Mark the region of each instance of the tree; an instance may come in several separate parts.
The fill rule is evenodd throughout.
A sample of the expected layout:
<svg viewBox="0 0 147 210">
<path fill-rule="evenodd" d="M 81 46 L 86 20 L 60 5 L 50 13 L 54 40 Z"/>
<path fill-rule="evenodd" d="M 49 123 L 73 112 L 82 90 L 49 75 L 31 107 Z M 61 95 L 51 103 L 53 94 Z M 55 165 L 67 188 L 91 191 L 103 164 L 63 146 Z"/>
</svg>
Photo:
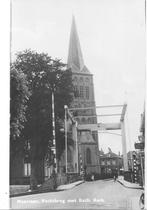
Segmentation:
<svg viewBox="0 0 147 210">
<path fill-rule="evenodd" d="M 18 139 L 20 136 L 24 127 L 26 119 L 26 114 L 27 102 L 29 99 L 30 93 L 28 89 L 28 84 L 26 78 L 26 77 L 22 71 L 20 71 L 18 72 L 16 68 L 13 66 L 11 66 L 10 77 L 10 147 L 11 155 L 14 155 L 19 149 L 19 147 L 17 147 L 21 144 L 17 144 L 18 140 Z"/>
<path fill-rule="evenodd" d="M 57 134 L 56 139 L 58 158 L 60 153 L 63 148 L 59 146 L 62 140 L 63 143 L 63 135 L 60 131 L 60 122 L 64 117 L 64 104 L 69 105 L 72 100 L 72 90 L 73 92 L 72 82 L 71 71 L 66 69 L 66 65 L 62 63 L 59 59 L 53 59 L 46 54 L 34 52 L 30 50 L 26 50 L 18 53 L 15 61 L 12 66 L 19 72 L 23 72 L 26 76 L 28 83 L 28 87 L 31 94 L 27 103 L 26 117 L 26 121 L 25 128 L 23 134 L 25 140 L 30 141 L 31 149 L 31 180 L 31 186 L 33 190 L 36 186 L 39 179 L 38 162 L 44 160 L 45 155 L 49 150 L 52 143 L 52 110 L 51 103 L 52 105 L 51 96 L 52 91 L 54 91 L 55 101 L 55 110 L 56 132 Z"/>
</svg>

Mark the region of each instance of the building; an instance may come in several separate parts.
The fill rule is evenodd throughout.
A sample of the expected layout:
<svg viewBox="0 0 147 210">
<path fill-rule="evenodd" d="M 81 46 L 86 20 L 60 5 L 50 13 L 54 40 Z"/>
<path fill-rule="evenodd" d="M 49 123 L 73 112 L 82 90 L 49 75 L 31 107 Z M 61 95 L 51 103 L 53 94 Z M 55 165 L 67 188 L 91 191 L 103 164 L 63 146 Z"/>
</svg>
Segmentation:
<svg viewBox="0 0 147 210">
<path fill-rule="evenodd" d="M 136 155 L 138 164 L 137 162 L 138 171 L 137 169 L 138 177 L 138 183 L 139 181 L 140 185 L 144 185 L 145 179 L 144 173 L 145 169 L 145 154 L 144 150 L 145 146 L 145 109 L 144 111 L 141 115 L 141 119 L 140 128 L 139 130 L 140 134 L 138 137 L 138 142 L 135 143 Z"/>
<path fill-rule="evenodd" d="M 113 151 L 109 148 L 107 149 L 109 149 L 108 153 L 105 154 L 101 148 L 100 154 L 100 158 L 101 172 L 102 177 L 105 176 L 110 175 L 108 176 L 112 175 L 113 176 L 115 174 L 120 174 L 122 170 L 123 164 L 123 160 L 121 155 L 119 153 L 118 155 L 112 152 Z"/>
<path fill-rule="evenodd" d="M 73 110 L 73 115 L 80 125 L 81 124 L 97 124 L 97 118 L 96 113 L 94 93 L 93 76 L 87 67 L 85 66 L 78 36 L 74 17 L 73 16 L 70 36 L 68 56 L 68 61 L 67 63 L 72 72 L 72 76 L 74 89 L 74 98 L 72 104 L 70 108 L 84 108 L 79 110 L 77 109 Z M 79 155 L 81 158 L 83 166 L 86 170 L 87 173 L 100 173 L 99 156 L 99 152 L 98 154 L 99 149 L 98 136 L 97 130 L 92 132 L 91 131 L 87 129 L 83 129 L 78 132 Z M 83 109 L 87 107 L 93 107 L 89 109 Z"/>
</svg>

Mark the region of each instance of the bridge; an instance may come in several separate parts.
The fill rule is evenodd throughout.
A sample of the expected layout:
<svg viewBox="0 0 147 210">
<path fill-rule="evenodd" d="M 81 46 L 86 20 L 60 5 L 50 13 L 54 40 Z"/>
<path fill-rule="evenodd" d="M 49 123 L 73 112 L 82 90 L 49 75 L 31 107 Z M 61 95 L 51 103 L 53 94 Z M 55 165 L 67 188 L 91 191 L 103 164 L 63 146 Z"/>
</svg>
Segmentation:
<svg viewBox="0 0 147 210">
<path fill-rule="evenodd" d="M 125 124 L 125 120 L 124 120 L 127 107 L 127 104 L 125 103 L 122 105 L 110 105 L 104 106 L 88 107 L 80 108 L 67 108 L 69 107 L 65 106 L 65 113 L 69 116 L 73 123 L 76 123 L 76 118 L 79 117 L 87 117 L 87 115 L 85 116 L 80 116 L 74 117 L 72 113 L 73 111 L 82 110 L 98 109 L 103 108 L 107 109 L 111 108 L 120 107 L 121 109 L 121 113 L 117 113 L 107 114 L 96 115 L 88 116 L 89 117 L 106 117 L 110 116 L 111 117 L 116 116 L 120 116 L 120 118 L 118 122 L 112 123 L 106 123 L 88 124 L 77 124 L 77 128 L 78 130 L 82 130 L 99 131 L 97 132 L 104 130 L 121 130 L 122 142 L 122 150 L 124 166 L 124 171 L 128 171 L 128 165 L 127 154 L 126 141 Z M 65 117 L 66 119 L 66 116 Z"/>
</svg>

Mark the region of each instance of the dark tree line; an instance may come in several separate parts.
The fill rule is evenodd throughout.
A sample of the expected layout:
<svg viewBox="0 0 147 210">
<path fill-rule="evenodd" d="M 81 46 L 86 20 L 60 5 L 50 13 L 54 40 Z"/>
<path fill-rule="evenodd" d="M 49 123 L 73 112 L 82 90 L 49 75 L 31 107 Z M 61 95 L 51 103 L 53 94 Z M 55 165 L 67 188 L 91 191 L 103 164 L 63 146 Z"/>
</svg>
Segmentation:
<svg viewBox="0 0 147 210">
<path fill-rule="evenodd" d="M 10 157 L 13 161 L 13 157 L 20 151 L 23 151 L 25 143 L 29 141 L 31 150 L 30 152 L 31 168 L 31 185 L 34 189 L 37 185 L 37 165 L 39 161 L 44 159 L 45 155 L 50 151 L 49 149 L 52 144 L 52 101 L 51 97 L 52 91 L 54 91 L 55 103 L 56 138 L 57 154 L 58 160 L 64 148 L 64 134 L 60 130 L 64 117 L 64 106 L 65 104 L 69 106 L 72 100 L 73 91 L 72 82 L 72 78 L 71 71 L 67 69 L 66 65 L 58 59 L 53 59 L 45 53 L 39 53 L 29 50 L 17 53 L 15 61 L 11 64 L 10 79 L 10 149 L 11 155 Z"/>
</svg>

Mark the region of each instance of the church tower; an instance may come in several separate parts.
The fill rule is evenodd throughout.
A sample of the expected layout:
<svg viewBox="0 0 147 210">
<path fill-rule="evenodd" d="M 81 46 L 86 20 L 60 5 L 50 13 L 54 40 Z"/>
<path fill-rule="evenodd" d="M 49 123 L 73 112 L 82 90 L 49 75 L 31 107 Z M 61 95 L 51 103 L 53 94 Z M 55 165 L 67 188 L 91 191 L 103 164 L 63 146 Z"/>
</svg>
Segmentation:
<svg viewBox="0 0 147 210">
<path fill-rule="evenodd" d="M 87 124 L 93 124 L 97 123 L 97 119 L 95 106 L 94 89 L 93 80 L 93 76 L 86 66 L 85 66 L 79 39 L 77 32 L 76 25 L 74 17 L 73 16 L 69 44 L 68 59 L 67 63 L 72 72 L 72 77 L 74 89 L 74 98 L 72 104 L 70 108 L 80 108 L 93 107 L 89 109 L 82 109 L 73 111 L 74 116 L 78 122 L 78 124 L 86 125 Z M 86 170 L 86 173 L 100 173 L 99 156 L 99 150 L 98 135 L 97 131 L 92 132 L 91 130 L 86 128 L 79 131 L 78 132 L 79 155 L 82 159 L 83 166 Z"/>
</svg>

